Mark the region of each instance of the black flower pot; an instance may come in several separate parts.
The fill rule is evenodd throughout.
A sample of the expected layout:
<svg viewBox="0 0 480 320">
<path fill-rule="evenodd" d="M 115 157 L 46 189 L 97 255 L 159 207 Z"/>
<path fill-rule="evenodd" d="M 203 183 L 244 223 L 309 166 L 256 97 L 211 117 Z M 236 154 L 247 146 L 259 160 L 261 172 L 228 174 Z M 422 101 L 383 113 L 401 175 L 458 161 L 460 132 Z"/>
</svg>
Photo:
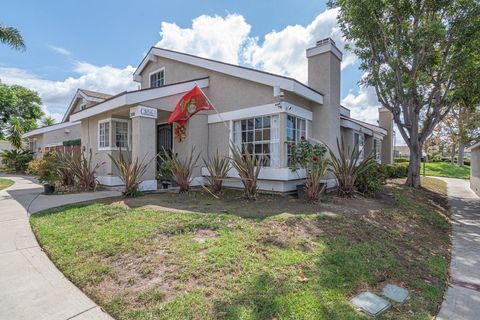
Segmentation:
<svg viewBox="0 0 480 320">
<path fill-rule="evenodd" d="M 55 186 L 53 185 L 48 184 L 44 184 L 44 193 L 45 195 L 49 195 L 53 194 L 55 190 Z"/>
<path fill-rule="evenodd" d="M 167 182 L 162 182 L 162 185 L 163 189 L 168 189 L 169 183 Z"/>
</svg>

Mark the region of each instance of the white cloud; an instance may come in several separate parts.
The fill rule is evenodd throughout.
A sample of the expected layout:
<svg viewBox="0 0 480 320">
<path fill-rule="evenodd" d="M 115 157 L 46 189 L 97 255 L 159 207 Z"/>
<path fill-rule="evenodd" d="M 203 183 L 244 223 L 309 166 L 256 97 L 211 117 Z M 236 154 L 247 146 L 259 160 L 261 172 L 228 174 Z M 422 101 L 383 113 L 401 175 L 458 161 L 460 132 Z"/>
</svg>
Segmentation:
<svg viewBox="0 0 480 320">
<path fill-rule="evenodd" d="M 74 71 L 79 75 L 75 77 L 69 77 L 64 80 L 58 81 L 43 79 L 35 74 L 19 68 L 0 67 L 0 79 L 3 83 L 10 84 L 18 84 L 38 92 L 49 113 L 54 114 L 63 114 L 67 108 L 77 89 L 82 88 L 111 94 L 115 94 L 128 89 L 129 90 L 136 89 L 136 84 L 134 84 L 132 77 L 135 68 L 131 66 L 123 68 L 117 68 L 110 66 L 97 66 L 83 62 L 74 62 Z"/>
<path fill-rule="evenodd" d="M 41 107 L 44 113 L 45 113 L 45 117 L 52 117 L 55 121 L 55 123 L 59 123 L 61 122 L 63 118 L 63 114 L 56 112 L 50 112 L 46 105 L 42 105 Z M 41 125 L 41 119 L 39 124 Z"/>
<path fill-rule="evenodd" d="M 67 56 L 71 56 L 72 53 L 68 50 L 62 47 L 55 46 L 51 45 L 50 48 L 51 49 L 56 52 L 62 55 Z"/>
<path fill-rule="evenodd" d="M 262 45 L 258 38 L 251 39 L 243 53 L 243 57 L 245 62 L 262 69 L 272 72 L 287 75 L 304 82 L 307 82 L 307 60 L 305 56 L 305 49 L 315 46 L 317 41 L 329 37 L 333 39 L 338 47 L 343 53 L 342 69 L 354 63 L 356 59 L 353 54 L 345 49 L 345 41 L 336 20 L 338 9 L 331 9 L 323 12 L 316 17 L 311 23 L 306 26 L 299 25 L 289 26 L 280 31 L 273 31 L 265 35 Z"/>
<path fill-rule="evenodd" d="M 168 49 L 175 50 L 229 63 L 238 64 L 240 51 L 242 47 L 247 40 L 251 27 L 242 15 L 234 14 L 230 14 L 225 17 L 203 15 L 193 19 L 191 28 L 182 28 L 174 23 L 162 22 L 160 35 L 161 39 L 156 46 Z"/>
</svg>

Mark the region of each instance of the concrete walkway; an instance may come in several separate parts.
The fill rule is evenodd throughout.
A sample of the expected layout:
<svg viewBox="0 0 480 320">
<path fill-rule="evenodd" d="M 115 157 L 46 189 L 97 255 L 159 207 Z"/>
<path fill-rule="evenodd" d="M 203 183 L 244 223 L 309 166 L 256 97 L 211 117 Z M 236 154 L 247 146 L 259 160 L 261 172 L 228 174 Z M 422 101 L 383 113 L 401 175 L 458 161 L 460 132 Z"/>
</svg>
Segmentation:
<svg viewBox="0 0 480 320">
<path fill-rule="evenodd" d="M 29 224 L 28 213 L 36 212 L 60 205 L 120 195 L 118 192 L 106 191 L 73 195 L 45 196 L 40 194 L 44 189 L 32 180 L 24 177 L 4 177 L 14 181 L 15 185 L 0 191 L 0 319 L 13 319 L 17 320 L 30 319 L 61 320 L 112 319 L 67 279 L 53 264 L 39 246 Z"/>
<path fill-rule="evenodd" d="M 480 198 L 474 194 L 469 187 L 469 181 L 460 179 L 440 178 L 447 182 L 449 203 L 452 209 L 453 219 L 453 250 L 452 254 L 450 287 L 448 288 L 446 296 L 437 319 L 445 320 L 450 319 L 480 319 Z"/>
</svg>

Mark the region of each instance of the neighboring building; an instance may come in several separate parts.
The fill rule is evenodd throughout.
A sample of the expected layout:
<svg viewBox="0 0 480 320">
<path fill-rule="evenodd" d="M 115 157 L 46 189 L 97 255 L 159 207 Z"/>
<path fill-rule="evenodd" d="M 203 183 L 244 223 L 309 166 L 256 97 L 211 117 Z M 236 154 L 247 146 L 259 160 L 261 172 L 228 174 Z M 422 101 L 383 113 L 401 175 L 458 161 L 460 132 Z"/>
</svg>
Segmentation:
<svg viewBox="0 0 480 320">
<path fill-rule="evenodd" d="M 410 156 L 410 150 L 408 146 L 396 146 L 395 149 L 395 154 L 394 152 L 395 157 L 402 157 L 409 158 Z"/>
<path fill-rule="evenodd" d="M 259 189 L 282 192 L 294 190 L 299 181 L 305 178 L 305 172 L 292 172 L 288 167 L 289 153 L 288 144 L 300 141 L 302 136 L 315 141 L 322 141 L 336 151 L 337 139 L 343 138 L 346 145 L 351 148 L 356 142 L 362 147 L 364 156 L 373 152 L 379 162 L 391 162 L 393 138 L 390 131 L 393 125 L 392 118 L 387 111 L 380 110 L 380 127 L 351 118 L 349 109 L 340 106 L 340 85 L 342 53 L 331 39 L 325 39 L 306 51 L 308 62 L 308 86 L 291 78 L 160 48 L 152 47 L 135 72 L 134 80 L 140 83 L 140 89 L 119 94 L 83 108 L 70 106 L 63 120 L 80 124 L 82 148 L 96 153 L 96 161 L 106 162 L 98 171 L 98 180 L 105 185 L 118 185 L 122 183 L 115 168 L 108 155 L 118 155 L 121 149 L 129 149 L 134 158 L 152 157 L 161 150 L 167 149 L 184 158 L 193 147 L 205 158 L 217 151 L 228 156 L 230 143 L 263 157 L 264 163 L 259 178 Z M 192 117 L 186 125 L 186 140 L 178 141 L 174 138 L 176 125 L 167 124 L 167 119 L 181 97 L 196 85 L 201 88 L 215 107 L 215 111 L 201 112 Z M 152 162 L 143 178 L 142 190 L 152 190 L 157 188 L 156 175 L 156 164 Z M 203 183 L 207 171 L 200 163 L 193 173 L 193 184 Z M 241 186 L 240 180 L 229 180 L 224 183 L 230 186 Z M 239 177 L 233 168 L 230 173 L 230 177 Z M 327 179 L 329 184 L 335 184 L 335 179 Z"/>
<path fill-rule="evenodd" d="M 78 89 L 67 110 L 61 123 L 39 128 L 26 133 L 22 136 L 28 138 L 29 148 L 34 153 L 34 157 L 40 156 L 51 149 L 57 149 L 66 141 L 80 139 L 81 135 L 80 130 L 80 122 L 70 122 L 69 115 L 73 112 L 77 112 L 88 108 L 112 96 L 107 94 L 82 89 Z"/>
<path fill-rule="evenodd" d="M 480 196 L 480 142 L 478 142 L 470 148 L 471 152 L 471 156 L 470 177 L 470 186 L 473 191 L 479 196 Z"/>
<path fill-rule="evenodd" d="M 4 140 L 0 140 L 0 153 L 4 150 L 12 150 L 13 148 L 9 141 Z"/>
</svg>

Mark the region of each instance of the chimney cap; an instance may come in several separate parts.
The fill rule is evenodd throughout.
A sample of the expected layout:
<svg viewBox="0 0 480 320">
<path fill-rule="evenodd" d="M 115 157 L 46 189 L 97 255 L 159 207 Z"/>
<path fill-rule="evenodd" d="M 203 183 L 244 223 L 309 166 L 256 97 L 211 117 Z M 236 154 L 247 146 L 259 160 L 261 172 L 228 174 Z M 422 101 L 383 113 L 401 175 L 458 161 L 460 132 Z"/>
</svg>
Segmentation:
<svg viewBox="0 0 480 320">
<path fill-rule="evenodd" d="M 330 43 L 334 45 L 336 45 L 335 41 L 329 37 L 327 38 L 325 38 L 316 42 L 316 46 L 322 46 L 327 44 Z"/>
</svg>

